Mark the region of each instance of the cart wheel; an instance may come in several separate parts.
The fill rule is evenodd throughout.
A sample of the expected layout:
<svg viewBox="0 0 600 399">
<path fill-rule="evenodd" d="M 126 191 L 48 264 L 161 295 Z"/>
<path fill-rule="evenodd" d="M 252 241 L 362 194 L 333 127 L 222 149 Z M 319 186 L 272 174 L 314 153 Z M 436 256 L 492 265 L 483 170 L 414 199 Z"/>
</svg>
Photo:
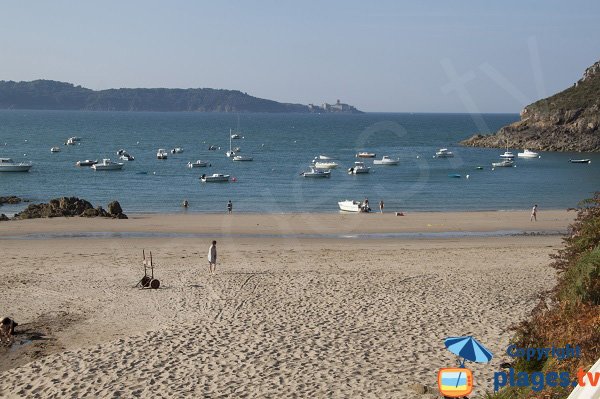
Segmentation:
<svg viewBox="0 0 600 399">
<path fill-rule="evenodd" d="M 141 280 L 141 286 L 143 287 L 147 287 L 149 286 L 151 282 L 151 278 L 148 276 L 144 276 Z"/>
<path fill-rule="evenodd" d="M 150 283 L 150 287 L 153 289 L 158 289 L 160 286 L 160 281 L 157 279 L 152 279 Z"/>
</svg>

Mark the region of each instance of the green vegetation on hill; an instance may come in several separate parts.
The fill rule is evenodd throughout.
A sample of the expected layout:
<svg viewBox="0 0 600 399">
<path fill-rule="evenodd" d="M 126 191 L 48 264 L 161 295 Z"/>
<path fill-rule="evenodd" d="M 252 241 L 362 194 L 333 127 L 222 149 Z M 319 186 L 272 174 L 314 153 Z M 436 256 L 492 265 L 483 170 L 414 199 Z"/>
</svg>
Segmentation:
<svg viewBox="0 0 600 399">
<path fill-rule="evenodd" d="M 556 254 L 552 266 L 559 271 L 558 283 L 552 292 L 542 298 L 532 313 L 531 317 L 516 327 L 516 334 L 513 341 L 518 347 L 538 348 L 559 347 L 567 345 L 579 345 L 582 357 L 566 359 L 559 361 L 552 357 L 546 358 L 539 361 L 526 361 L 522 359 L 513 364 L 515 372 L 524 371 L 559 372 L 568 371 L 573 378 L 579 368 L 587 371 L 600 357 L 600 191 L 593 198 L 583 201 L 577 211 L 577 217 L 574 223 L 570 226 L 568 236 L 564 239 L 565 247 Z M 534 392 L 529 388 L 507 388 L 485 398 L 494 399 L 541 398 L 544 394 L 557 395 L 552 397 L 566 398 L 573 387 L 566 388 L 554 387 L 541 392 Z"/>
<path fill-rule="evenodd" d="M 240 91 L 205 88 L 191 89 L 167 89 L 163 88 L 139 89 L 122 88 L 96 91 L 67 83 L 48 80 L 38 80 L 29 82 L 0 81 L 0 109 L 35 109 L 58 110 L 129 111 L 183 111 L 206 112 L 267 112 L 271 113 L 298 112 L 306 113 L 315 111 L 306 105 L 285 103 L 254 97 Z M 350 112 L 360 112 L 351 106 Z M 318 112 L 328 112 L 322 110 Z"/>
</svg>

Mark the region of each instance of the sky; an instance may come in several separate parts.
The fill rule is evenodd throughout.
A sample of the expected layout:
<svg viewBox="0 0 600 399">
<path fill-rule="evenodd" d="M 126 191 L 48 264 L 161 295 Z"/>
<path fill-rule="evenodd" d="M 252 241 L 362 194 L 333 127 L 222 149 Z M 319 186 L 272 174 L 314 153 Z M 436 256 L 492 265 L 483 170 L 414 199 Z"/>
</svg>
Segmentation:
<svg viewBox="0 0 600 399">
<path fill-rule="evenodd" d="M 314 1 L 262 0 L 250 1 L 150 0 L 92 1 L 0 0 L 0 80 L 28 81 L 38 79 L 60 80 L 97 90 L 122 87 L 217 88 L 239 90 L 254 96 L 278 101 L 304 104 L 343 101 L 367 112 L 518 112 L 527 104 L 567 88 L 580 78 L 584 69 L 600 59 L 600 1 L 596 0 L 410 1 Z"/>
</svg>

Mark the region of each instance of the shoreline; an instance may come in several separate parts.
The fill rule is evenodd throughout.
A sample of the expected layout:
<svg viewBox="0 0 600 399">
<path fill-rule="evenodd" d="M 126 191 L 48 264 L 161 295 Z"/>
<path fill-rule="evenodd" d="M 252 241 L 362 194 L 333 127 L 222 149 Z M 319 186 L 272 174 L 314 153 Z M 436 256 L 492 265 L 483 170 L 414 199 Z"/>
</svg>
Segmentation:
<svg viewBox="0 0 600 399">
<path fill-rule="evenodd" d="M 537 222 L 529 222 L 529 211 L 423 212 L 407 213 L 403 216 L 397 216 L 393 213 L 347 214 L 339 213 L 331 214 L 297 213 L 275 214 L 247 213 L 234 213 L 230 215 L 223 213 L 131 214 L 129 219 L 86 218 L 80 217 L 41 219 L 13 220 L 1 223 L 0 240 L 33 237 L 56 237 L 74 235 L 101 236 L 98 238 L 118 238 L 118 234 L 148 238 L 152 237 L 185 238 L 208 236 L 283 238 L 345 238 L 348 234 L 360 238 L 376 238 L 380 234 L 387 238 L 409 238 L 414 237 L 433 238 L 446 232 L 449 236 L 494 236 L 536 234 L 563 234 L 575 217 L 575 213 L 564 210 L 546 210 L 539 213 Z"/>
</svg>

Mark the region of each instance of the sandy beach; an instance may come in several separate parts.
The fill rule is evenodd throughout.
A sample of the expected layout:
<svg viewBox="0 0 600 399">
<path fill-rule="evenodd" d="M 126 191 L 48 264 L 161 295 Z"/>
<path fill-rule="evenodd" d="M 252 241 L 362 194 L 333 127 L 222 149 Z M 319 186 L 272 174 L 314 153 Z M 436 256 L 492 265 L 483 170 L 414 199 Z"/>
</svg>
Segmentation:
<svg viewBox="0 0 600 399">
<path fill-rule="evenodd" d="M 540 212 L 537 223 L 529 222 L 528 212 L 419 213 L 398 217 L 391 215 L 139 215 L 127 220 L 87 219 L 83 218 L 15 221 L 0 224 L 0 316 L 9 315 L 19 322 L 16 346 L 0 349 L 0 397 L 349 397 L 420 398 L 407 387 L 414 382 L 435 386 L 437 369 L 456 365 L 456 357 L 444 349 L 443 340 L 446 336 L 473 335 L 497 355 L 489 365 L 473 365 L 478 393 L 491 388 L 492 372 L 499 367 L 511 333 L 506 327 L 526 317 L 540 293 L 553 286 L 555 275 L 548 256 L 561 246 L 561 233 L 575 215 L 562 211 Z M 345 235 L 388 233 L 497 232 L 540 232 L 533 234 L 424 238 L 419 237 L 341 238 Z M 142 290 L 133 287 L 142 276 L 141 249 L 153 251 L 160 290 Z M 174 233 L 218 235 L 219 262 L 216 275 L 208 276 L 206 254 L 211 238 L 178 236 Z M 112 233 L 106 236 L 86 237 L 86 232 Z M 149 234 L 129 237 L 133 232 Z"/>
</svg>

